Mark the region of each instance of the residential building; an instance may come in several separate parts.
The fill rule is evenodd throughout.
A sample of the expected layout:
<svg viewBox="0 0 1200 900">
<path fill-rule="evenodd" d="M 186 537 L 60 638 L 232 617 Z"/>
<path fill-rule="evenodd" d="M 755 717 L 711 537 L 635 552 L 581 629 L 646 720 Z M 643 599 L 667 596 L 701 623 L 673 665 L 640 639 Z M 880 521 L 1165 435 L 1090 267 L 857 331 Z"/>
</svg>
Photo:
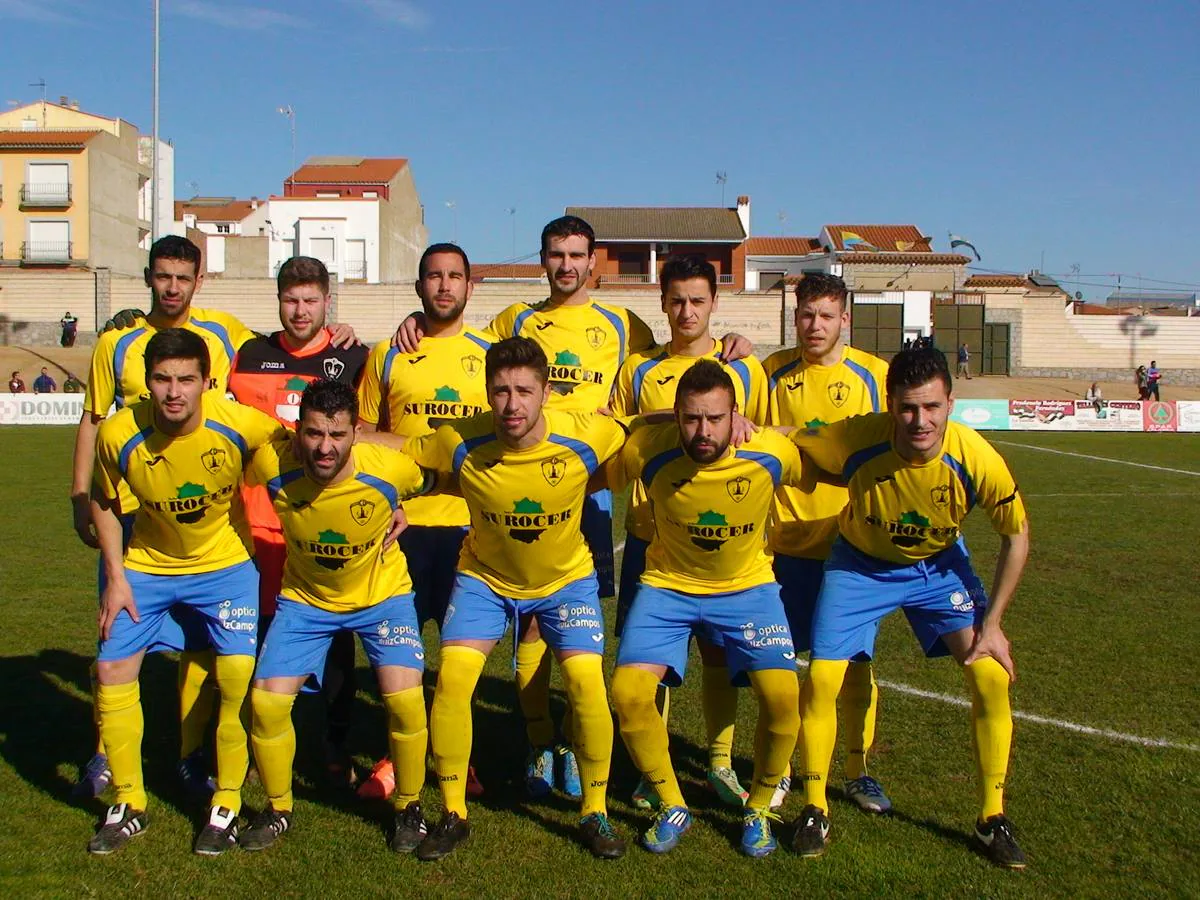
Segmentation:
<svg viewBox="0 0 1200 900">
<path fill-rule="evenodd" d="M 585 219 L 596 232 L 596 263 L 589 286 L 638 285 L 656 285 L 666 258 L 676 255 L 701 255 L 713 264 L 717 271 L 719 284 L 732 290 L 744 289 L 746 268 L 744 244 L 750 228 L 750 198 L 742 195 L 734 208 L 692 207 L 567 207 L 565 213 Z"/>
<path fill-rule="evenodd" d="M 79 266 L 110 269 L 119 274 L 139 274 L 144 266 L 144 250 L 151 232 L 150 209 L 152 170 L 147 157 L 153 145 L 128 122 L 84 112 L 64 98 L 61 104 L 38 102 L 0 113 L 0 258 L 5 264 L 29 266 Z M 173 169 L 173 150 L 160 141 L 160 171 Z M 159 222 L 171 220 L 168 201 Z M 165 177 L 159 189 L 170 196 Z"/>
</svg>

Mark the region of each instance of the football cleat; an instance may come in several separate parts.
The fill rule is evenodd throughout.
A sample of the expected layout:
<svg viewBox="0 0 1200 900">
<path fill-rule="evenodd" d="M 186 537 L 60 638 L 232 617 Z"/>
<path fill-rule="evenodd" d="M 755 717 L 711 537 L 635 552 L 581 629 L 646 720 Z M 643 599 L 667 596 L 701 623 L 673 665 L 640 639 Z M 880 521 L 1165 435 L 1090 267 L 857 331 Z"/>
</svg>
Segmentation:
<svg viewBox="0 0 1200 900">
<path fill-rule="evenodd" d="M 864 811 L 877 814 L 881 814 L 889 812 L 892 806 L 890 799 L 886 796 L 880 783 L 870 775 L 864 775 L 856 779 L 846 781 L 843 787 L 846 796 L 854 802 Z"/>
<path fill-rule="evenodd" d="M 555 755 L 553 749 L 549 747 L 532 749 L 527 760 L 525 780 L 526 791 L 531 797 L 538 798 L 546 796 L 552 792 L 555 786 L 554 769 Z"/>
<path fill-rule="evenodd" d="M 677 846 L 682 835 L 691 827 L 693 819 L 688 809 L 684 805 L 661 809 L 651 826 L 642 836 L 642 844 L 648 850 L 654 853 L 666 853 Z"/>
<path fill-rule="evenodd" d="M 187 794 L 194 798 L 206 798 L 214 792 L 216 786 L 215 781 L 209 774 L 206 756 L 202 749 L 198 749 L 187 756 L 179 760 L 177 767 L 178 774 Z"/>
<path fill-rule="evenodd" d="M 238 844 L 238 835 L 237 814 L 225 807 L 210 808 L 208 821 L 198 835 L 194 845 L 194 853 L 203 856 L 217 856 Z"/>
<path fill-rule="evenodd" d="M 451 812 L 445 814 L 441 820 L 429 831 L 416 850 L 417 859 L 424 861 L 435 861 L 448 855 L 470 837 L 470 822 L 459 817 L 457 813 Z"/>
<path fill-rule="evenodd" d="M 728 767 L 719 767 L 707 771 L 707 782 L 710 789 L 714 790 L 721 802 L 727 805 L 735 807 L 743 807 L 749 796 L 748 792 L 742 787 L 734 770 Z"/>
<path fill-rule="evenodd" d="M 824 854 L 829 841 L 830 825 L 828 817 L 813 804 L 806 805 L 795 822 L 795 831 L 791 847 L 803 858 L 817 858 Z"/>
<path fill-rule="evenodd" d="M 791 782 L 791 777 L 787 775 L 783 775 L 780 780 L 770 802 L 770 810 L 778 810 L 783 806 L 790 792 Z"/>
<path fill-rule="evenodd" d="M 596 858 L 615 859 L 622 857 L 625 852 L 625 842 L 614 830 L 606 815 L 602 813 L 592 813 L 582 818 L 579 827 L 582 842 Z"/>
<path fill-rule="evenodd" d="M 582 800 L 582 789 L 580 773 L 575 753 L 568 745 L 560 744 L 555 747 L 555 754 L 561 769 L 561 778 L 559 782 L 562 792 L 571 799 Z"/>
<path fill-rule="evenodd" d="M 87 846 L 88 852 L 94 855 L 106 855 L 117 851 L 133 838 L 143 834 L 148 824 L 148 818 L 145 811 L 136 811 L 129 808 L 128 804 L 121 803 L 109 807 L 102 822 Z"/>
<path fill-rule="evenodd" d="M 1010 821 L 1002 813 L 990 817 L 985 821 L 975 823 L 975 836 L 986 856 L 996 865 L 1011 869 L 1024 869 L 1027 864 L 1026 858 L 1015 840 Z"/>
<path fill-rule="evenodd" d="M 291 811 L 279 812 L 269 805 L 255 817 L 241 834 L 239 844 L 242 849 L 248 851 L 259 851 L 271 846 L 280 836 L 290 828 Z"/>
<path fill-rule="evenodd" d="M 741 841 L 742 852 L 751 857 L 756 858 L 765 857 L 777 849 L 778 843 L 772 832 L 771 821 L 780 821 L 779 817 L 767 810 L 747 810 L 743 817 L 743 829 Z"/>
<path fill-rule="evenodd" d="M 396 812 L 394 832 L 390 844 L 391 849 L 398 853 L 412 853 L 421 844 L 428 832 L 419 801 L 412 801 L 404 809 Z"/>
<path fill-rule="evenodd" d="M 97 753 L 87 762 L 78 782 L 72 787 L 72 796 L 79 798 L 92 798 L 99 797 L 107 788 L 112 780 L 112 773 L 108 763 L 107 756 L 101 753 Z"/>
</svg>

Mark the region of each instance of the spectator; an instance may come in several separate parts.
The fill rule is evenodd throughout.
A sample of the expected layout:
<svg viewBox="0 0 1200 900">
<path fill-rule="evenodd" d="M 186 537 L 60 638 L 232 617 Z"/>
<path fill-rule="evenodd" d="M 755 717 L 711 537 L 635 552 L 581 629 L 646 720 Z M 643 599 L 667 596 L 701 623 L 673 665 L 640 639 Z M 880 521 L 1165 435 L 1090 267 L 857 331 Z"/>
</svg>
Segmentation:
<svg viewBox="0 0 1200 900">
<path fill-rule="evenodd" d="M 62 347 L 67 348 L 72 347 L 76 341 L 78 320 L 68 310 L 60 321 L 61 329 L 61 333 L 60 342 Z"/>
<path fill-rule="evenodd" d="M 968 344 L 964 341 L 958 349 L 957 360 L 958 360 L 957 377 L 964 377 L 969 381 L 971 377 L 969 370 L 969 361 L 970 357 Z"/>
<path fill-rule="evenodd" d="M 1145 366 L 1139 366 L 1135 372 L 1135 383 L 1138 394 L 1138 400 L 1147 400 L 1149 395 L 1147 377 L 1147 371 Z"/>
<path fill-rule="evenodd" d="M 84 386 L 80 380 L 72 373 L 68 373 L 63 385 L 63 393 L 81 393 Z"/>
<path fill-rule="evenodd" d="M 19 371 L 13 371 L 9 383 L 9 388 L 11 394 L 26 393 L 26 388 Z"/>
<path fill-rule="evenodd" d="M 1147 383 L 1147 395 L 1145 399 L 1150 399 L 1151 397 L 1156 401 L 1160 400 L 1159 386 L 1162 374 L 1157 368 L 1156 361 L 1152 360 L 1146 375 Z"/>
<path fill-rule="evenodd" d="M 1091 402 L 1098 416 L 1100 416 L 1104 407 L 1102 392 L 1097 382 L 1093 382 L 1085 394 L 1085 400 Z"/>
<path fill-rule="evenodd" d="M 35 394 L 51 393 L 56 392 L 58 388 L 57 384 L 49 374 L 47 368 L 43 367 L 39 376 L 33 383 L 33 390 Z"/>
</svg>

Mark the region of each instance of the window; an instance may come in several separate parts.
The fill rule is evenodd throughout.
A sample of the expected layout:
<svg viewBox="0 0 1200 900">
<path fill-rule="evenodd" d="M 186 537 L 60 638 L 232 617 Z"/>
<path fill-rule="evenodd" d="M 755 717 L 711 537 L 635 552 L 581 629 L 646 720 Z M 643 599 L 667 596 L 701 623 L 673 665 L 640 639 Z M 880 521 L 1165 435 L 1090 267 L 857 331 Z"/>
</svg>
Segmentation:
<svg viewBox="0 0 1200 900">
<path fill-rule="evenodd" d="M 364 191 L 362 195 L 364 199 L 377 199 L 379 195 L 377 191 Z"/>
<path fill-rule="evenodd" d="M 50 220 L 27 220 L 27 241 L 22 255 L 25 260 L 36 262 L 68 262 L 71 258 L 70 222 Z"/>
<path fill-rule="evenodd" d="M 24 199 L 26 203 L 40 205 L 65 205 L 70 203 L 70 168 L 67 162 L 30 162 L 27 167 L 27 181 Z"/>
<path fill-rule="evenodd" d="M 348 239 L 345 245 L 345 262 L 343 274 L 345 278 L 364 280 L 367 278 L 365 252 L 365 239 Z"/>
<path fill-rule="evenodd" d="M 227 223 L 218 223 L 216 226 L 216 233 L 219 234 L 226 234 L 226 235 L 231 233 L 231 225 Z"/>
<path fill-rule="evenodd" d="M 310 255 L 324 263 L 328 267 L 332 267 L 335 261 L 335 242 L 333 238 L 321 238 L 310 238 Z"/>
</svg>

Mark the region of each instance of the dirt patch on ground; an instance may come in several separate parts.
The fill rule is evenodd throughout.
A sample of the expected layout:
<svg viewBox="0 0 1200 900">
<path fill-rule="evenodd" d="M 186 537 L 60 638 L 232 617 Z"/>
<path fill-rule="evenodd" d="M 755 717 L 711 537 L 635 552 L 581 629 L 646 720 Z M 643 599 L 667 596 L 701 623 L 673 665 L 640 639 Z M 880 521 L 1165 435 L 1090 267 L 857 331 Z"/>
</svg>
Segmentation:
<svg viewBox="0 0 1200 900">
<path fill-rule="evenodd" d="M 87 382 L 92 347 L 34 347 L 0 346 L 0 372 L 4 375 L 5 384 L 14 370 L 19 370 L 25 383 L 31 390 L 33 381 L 40 373 L 41 367 L 46 367 L 50 375 L 61 387 L 68 374 L 74 373 L 79 380 Z"/>
</svg>

